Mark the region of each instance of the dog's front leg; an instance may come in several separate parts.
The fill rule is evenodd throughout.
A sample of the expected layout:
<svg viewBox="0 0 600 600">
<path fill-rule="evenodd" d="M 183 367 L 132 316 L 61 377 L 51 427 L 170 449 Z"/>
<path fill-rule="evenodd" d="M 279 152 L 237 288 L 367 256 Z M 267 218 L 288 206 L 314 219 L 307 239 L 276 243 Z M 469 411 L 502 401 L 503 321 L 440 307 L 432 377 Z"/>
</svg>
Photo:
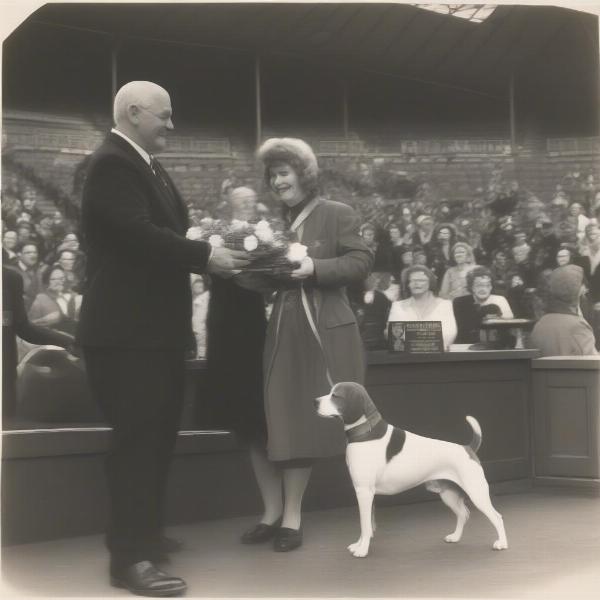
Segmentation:
<svg viewBox="0 0 600 600">
<path fill-rule="evenodd" d="M 356 557 L 364 557 L 368 554 L 370 542 L 373 535 L 372 520 L 372 508 L 374 496 L 374 488 L 363 486 L 355 489 L 359 507 L 361 532 L 360 537 L 356 542 L 348 546 L 348 550 Z"/>
</svg>

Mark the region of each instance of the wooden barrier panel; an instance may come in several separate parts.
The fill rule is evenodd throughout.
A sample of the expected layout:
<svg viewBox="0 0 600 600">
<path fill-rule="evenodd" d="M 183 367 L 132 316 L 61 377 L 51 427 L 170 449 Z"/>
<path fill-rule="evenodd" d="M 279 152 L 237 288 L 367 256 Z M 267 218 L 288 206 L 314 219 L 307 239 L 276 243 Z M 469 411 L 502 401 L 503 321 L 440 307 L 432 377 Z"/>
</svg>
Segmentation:
<svg viewBox="0 0 600 600">
<path fill-rule="evenodd" d="M 547 357 L 532 361 L 532 372 L 535 436 L 535 480 L 547 478 L 562 478 L 565 483 L 579 479 L 600 480 L 600 449 L 599 445 L 600 425 L 599 409 L 600 401 L 600 357 Z"/>
</svg>

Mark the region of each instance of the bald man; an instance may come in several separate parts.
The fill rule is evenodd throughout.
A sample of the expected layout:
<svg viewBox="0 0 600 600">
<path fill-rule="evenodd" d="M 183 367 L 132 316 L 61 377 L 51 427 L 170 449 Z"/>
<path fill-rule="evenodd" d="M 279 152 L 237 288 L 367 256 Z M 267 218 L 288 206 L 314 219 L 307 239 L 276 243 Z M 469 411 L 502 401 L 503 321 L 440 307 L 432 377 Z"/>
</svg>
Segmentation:
<svg viewBox="0 0 600 600">
<path fill-rule="evenodd" d="M 86 276 L 77 340 L 83 349 L 90 388 L 113 429 L 112 442 L 106 465 L 110 503 L 109 523 L 106 540 L 110 555 L 110 575 L 112 584 L 143 596 L 174 596 L 186 592 L 184 580 L 165 574 L 155 566 L 178 545 L 163 534 L 163 522 L 167 474 L 181 416 L 186 351 L 193 349 L 194 339 L 191 327 L 191 296 L 189 272 L 227 272 L 248 264 L 244 254 L 184 238 L 189 225 L 186 208 L 174 184 L 153 154 L 165 150 L 168 134 L 173 128 L 171 100 L 166 90 L 151 82 L 135 81 L 122 86 L 114 99 L 114 127 L 91 159 L 83 192 L 82 209 L 82 234 L 87 257 Z"/>
</svg>

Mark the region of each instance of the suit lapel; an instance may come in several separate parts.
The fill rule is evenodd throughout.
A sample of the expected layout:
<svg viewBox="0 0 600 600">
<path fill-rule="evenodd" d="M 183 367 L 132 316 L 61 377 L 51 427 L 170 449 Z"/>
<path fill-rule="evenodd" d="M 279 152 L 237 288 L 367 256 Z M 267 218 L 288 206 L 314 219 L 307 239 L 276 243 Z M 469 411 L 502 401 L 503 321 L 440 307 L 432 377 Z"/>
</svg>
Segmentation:
<svg viewBox="0 0 600 600">
<path fill-rule="evenodd" d="M 173 193 L 169 196 L 169 192 L 161 181 L 153 172 L 150 166 L 127 140 L 111 132 L 108 137 L 108 140 L 126 153 L 141 174 L 152 186 L 156 193 L 150 200 L 157 203 L 171 222 L 175 231 L 179 232 L 187 230 L 188 222 L 186 209 L 182 199 L 169 176 L 163 168 L 163 171 Z"/>
</svg>

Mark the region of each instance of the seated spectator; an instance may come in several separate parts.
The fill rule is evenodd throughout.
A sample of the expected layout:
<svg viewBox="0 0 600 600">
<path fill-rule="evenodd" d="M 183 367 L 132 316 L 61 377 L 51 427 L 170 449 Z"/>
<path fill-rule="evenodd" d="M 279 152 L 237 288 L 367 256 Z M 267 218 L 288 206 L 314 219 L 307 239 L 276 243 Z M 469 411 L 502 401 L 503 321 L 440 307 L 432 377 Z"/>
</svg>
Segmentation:
<svg viewBox="0 0 600 600">
<path fill-rule="evenodd" d="M 28 213 L 31 217 L 31 221 L 35 222 L 35 223 L 39 222 L 43 215 L 42 211 L 37 207 L 37 201 L 36 192 L 29 188 L 24 191 L 22 203 L 23 211 Z"/>
<path fill-rule="evenodd" d="M 427 266 L 428 260 L 428 256 L 426 250 L 421 247 L 415 247 L 413 251 L 413 265 L 420 265 Z"/>
<path fill-rule="evenodd" d="M 45 287 L 44 291 L 37 295 L 28 313 L 33 324 L 48 327 L 68 333 L 74 334 L 80 310 L 82 297 L 66 288 L 67 275 L 61 266 L 55 265 L 46 270 L 42 278 Z"/>
<path fill-rule="evenodd" d="M 575 265 L 568 265 L 556 268 L 549 277 L 549 301 L 548 312 L 536 324 L 531 335 L 531 343 L 533 347 L 538 348 L 543 356 L 575 356 L 596 355 L 595 340 L 592 328 L 579 314 L 579 302 L 583 289 L 583 269 Z"/>
<path fill-rule="evenodd" d="M 573 202 L 569 207 L 569 213 L 567 220 L 572 224 L 576 231 L 577 240 L 583 239 L 585 232 L 585 228 L 590 222 L 589 218 L 584 214 L 582 205 L 578 202 Z"/>
<path fill-rule="evenodd" d="M 399 300 L 392 303 L 388 319 L 388 323 L 392 321 L 442 321 L 442 332 L 445 348 L 449 347 L 455 340 L 457 332 L 456 323 L 451 302 L 436 296 L 437 281 L 434 273 L 428 267 L 416 265 L 406 270 L 407 286 L 411 296 L 404 300 Z"/>
<path fill-rule="evenodd" d="M 371 273 L 364 283 L 365 288 L 352 303 L 352 308 L 356 315 L 362 339 L 368 350 L 385 348 L 385 341 L 384 332 L 391 304 L 385 294 L 376 288 L 377 282 L 377 278 L 376 274 Z"/>
<path fill-rule="evenodd" d="M 429 258 L 428 263 L 439 281 L 443 278 L 444 274 L 451 263 L 451 250 L 456 242 L 456 228 L 451 223 L 441 223 L 436 228 L 434 234 L 434 239 L 429 248 Z"/>
<path fill-rule="evenodd" d="M 18 240 L 16 231 L 8 230 L 3 233 L 2 246 L 3 264 L 8 265 L 15 265 L 18 260 L 18 255 L 16 251 Z"/>
<path fill-rule="evenodd" d="M 456 343 L 475 343 L 480 341 L 480 326 L 486 316 L 492 316 L 510 319 L 514 316 L 507 299 L 502 296 L 492 294 L 492 273 L 487 267 L 476 266 L 466 274 L 466 283 L 469 295 L 458 297 L 453 300 L 453 308 L 458 330 Z"/>
<path fill-rule="evenodd" d="M 373 275 L 375 283 L 375 288 L 381 292 L 392 302 L 400 298 L 401 292 L 400 285 L 393 277 L 391 273 L 387 272 L 379 272 L 373 271 L 372 275 Z"/>
<path fill-rule="evenodd" d="M 3 267 L 2 274 L 3 308 L 2 347 L 3 358 L 2 363 L 2 409 L 3 421 L 8 417 L 13 417 L 16 412 L 17 391 L 16 387 L 17 375 L 17 336 L 31 344 L 52 345 L 71 348 L 74 340 L 71 336 L 34 325 L 29 322 L 23 301 L 23 280 L 15 270 Z"/>
<path fill-rule="evenodd" d="M 490 269 L 492 274 L 493 292 L 495 294 L 506 296 L 509 288 L 509 276 L 510 266 L 505 252 L 501 250 L 494 251 L 492 263 Z"/>
<path fill-rule="evenodd" d="M 473 250 L 470 245 L 464 242 L 457 242 L 452 248 L 451 254 L 453 265 L 448 268 L 444 274 L 440 288 L 439 296 L 446 299 L 453 300 L 458 297 L 469 294 L 466 277 L 468 273 L 475 265 Z"/>
<path fill-rule="evenodd" d="M 509 285 L 507 293 L 507 299 L 513 313 L 516 318 L 532 319 L 534 316 L 531 300 L 531 288 L 526 288 L 525 283 L 520 273 L 515 271 L 509 274 Z"/>
<path fill-rule="evenodd" d="M 66 277 L 66 283 L 65 287 L 66 291 L 74 291 L 79 292 L 85 266 L 84 263 L 84 257 L 82 253 L 74 250 L 62 249 L 57 255 L 57 263 L 64 269 Z"/>
<path fill-rule="evenodd" d="M 20 274 L 23 280 L 25 306 L 28 311 L 37 295 L 43 290 L 42 275 L 48 266 L 39 263 L 39 255 L 36 243 L 26 242 L 20 249 L 18 253 L 18 259 L 13 268 Z"/>
<path fill-rule="evenodd" d="M 556 254 L 555 259 L 555 263 L 554 267 L 564 266 L 568 264 L 578 264 L 579 258 L 575 247 L 567 244 L 561 244 Z"/>
<path fill-rule="evenodd" d="M 412 241 L 412 245 L 417 245 L 426 250 L 431 244 L 433 240 L 434 228 L 434 222 L 433 217 L 427 214 L 422 214 L 416 218 L 416 226 L 417 228 Z"/>
<path fill-rule="evenodd" d="M 512 247 L 512 256 L 516 271 L 518 272 L 524 284 L 526 289 L 533 289 L 535 286 L 535 281 L 536 277 L 535 272 L 535 268 L 530 258 L 532 248 L 527 244 L 517 245 Z"/>
</svg>

